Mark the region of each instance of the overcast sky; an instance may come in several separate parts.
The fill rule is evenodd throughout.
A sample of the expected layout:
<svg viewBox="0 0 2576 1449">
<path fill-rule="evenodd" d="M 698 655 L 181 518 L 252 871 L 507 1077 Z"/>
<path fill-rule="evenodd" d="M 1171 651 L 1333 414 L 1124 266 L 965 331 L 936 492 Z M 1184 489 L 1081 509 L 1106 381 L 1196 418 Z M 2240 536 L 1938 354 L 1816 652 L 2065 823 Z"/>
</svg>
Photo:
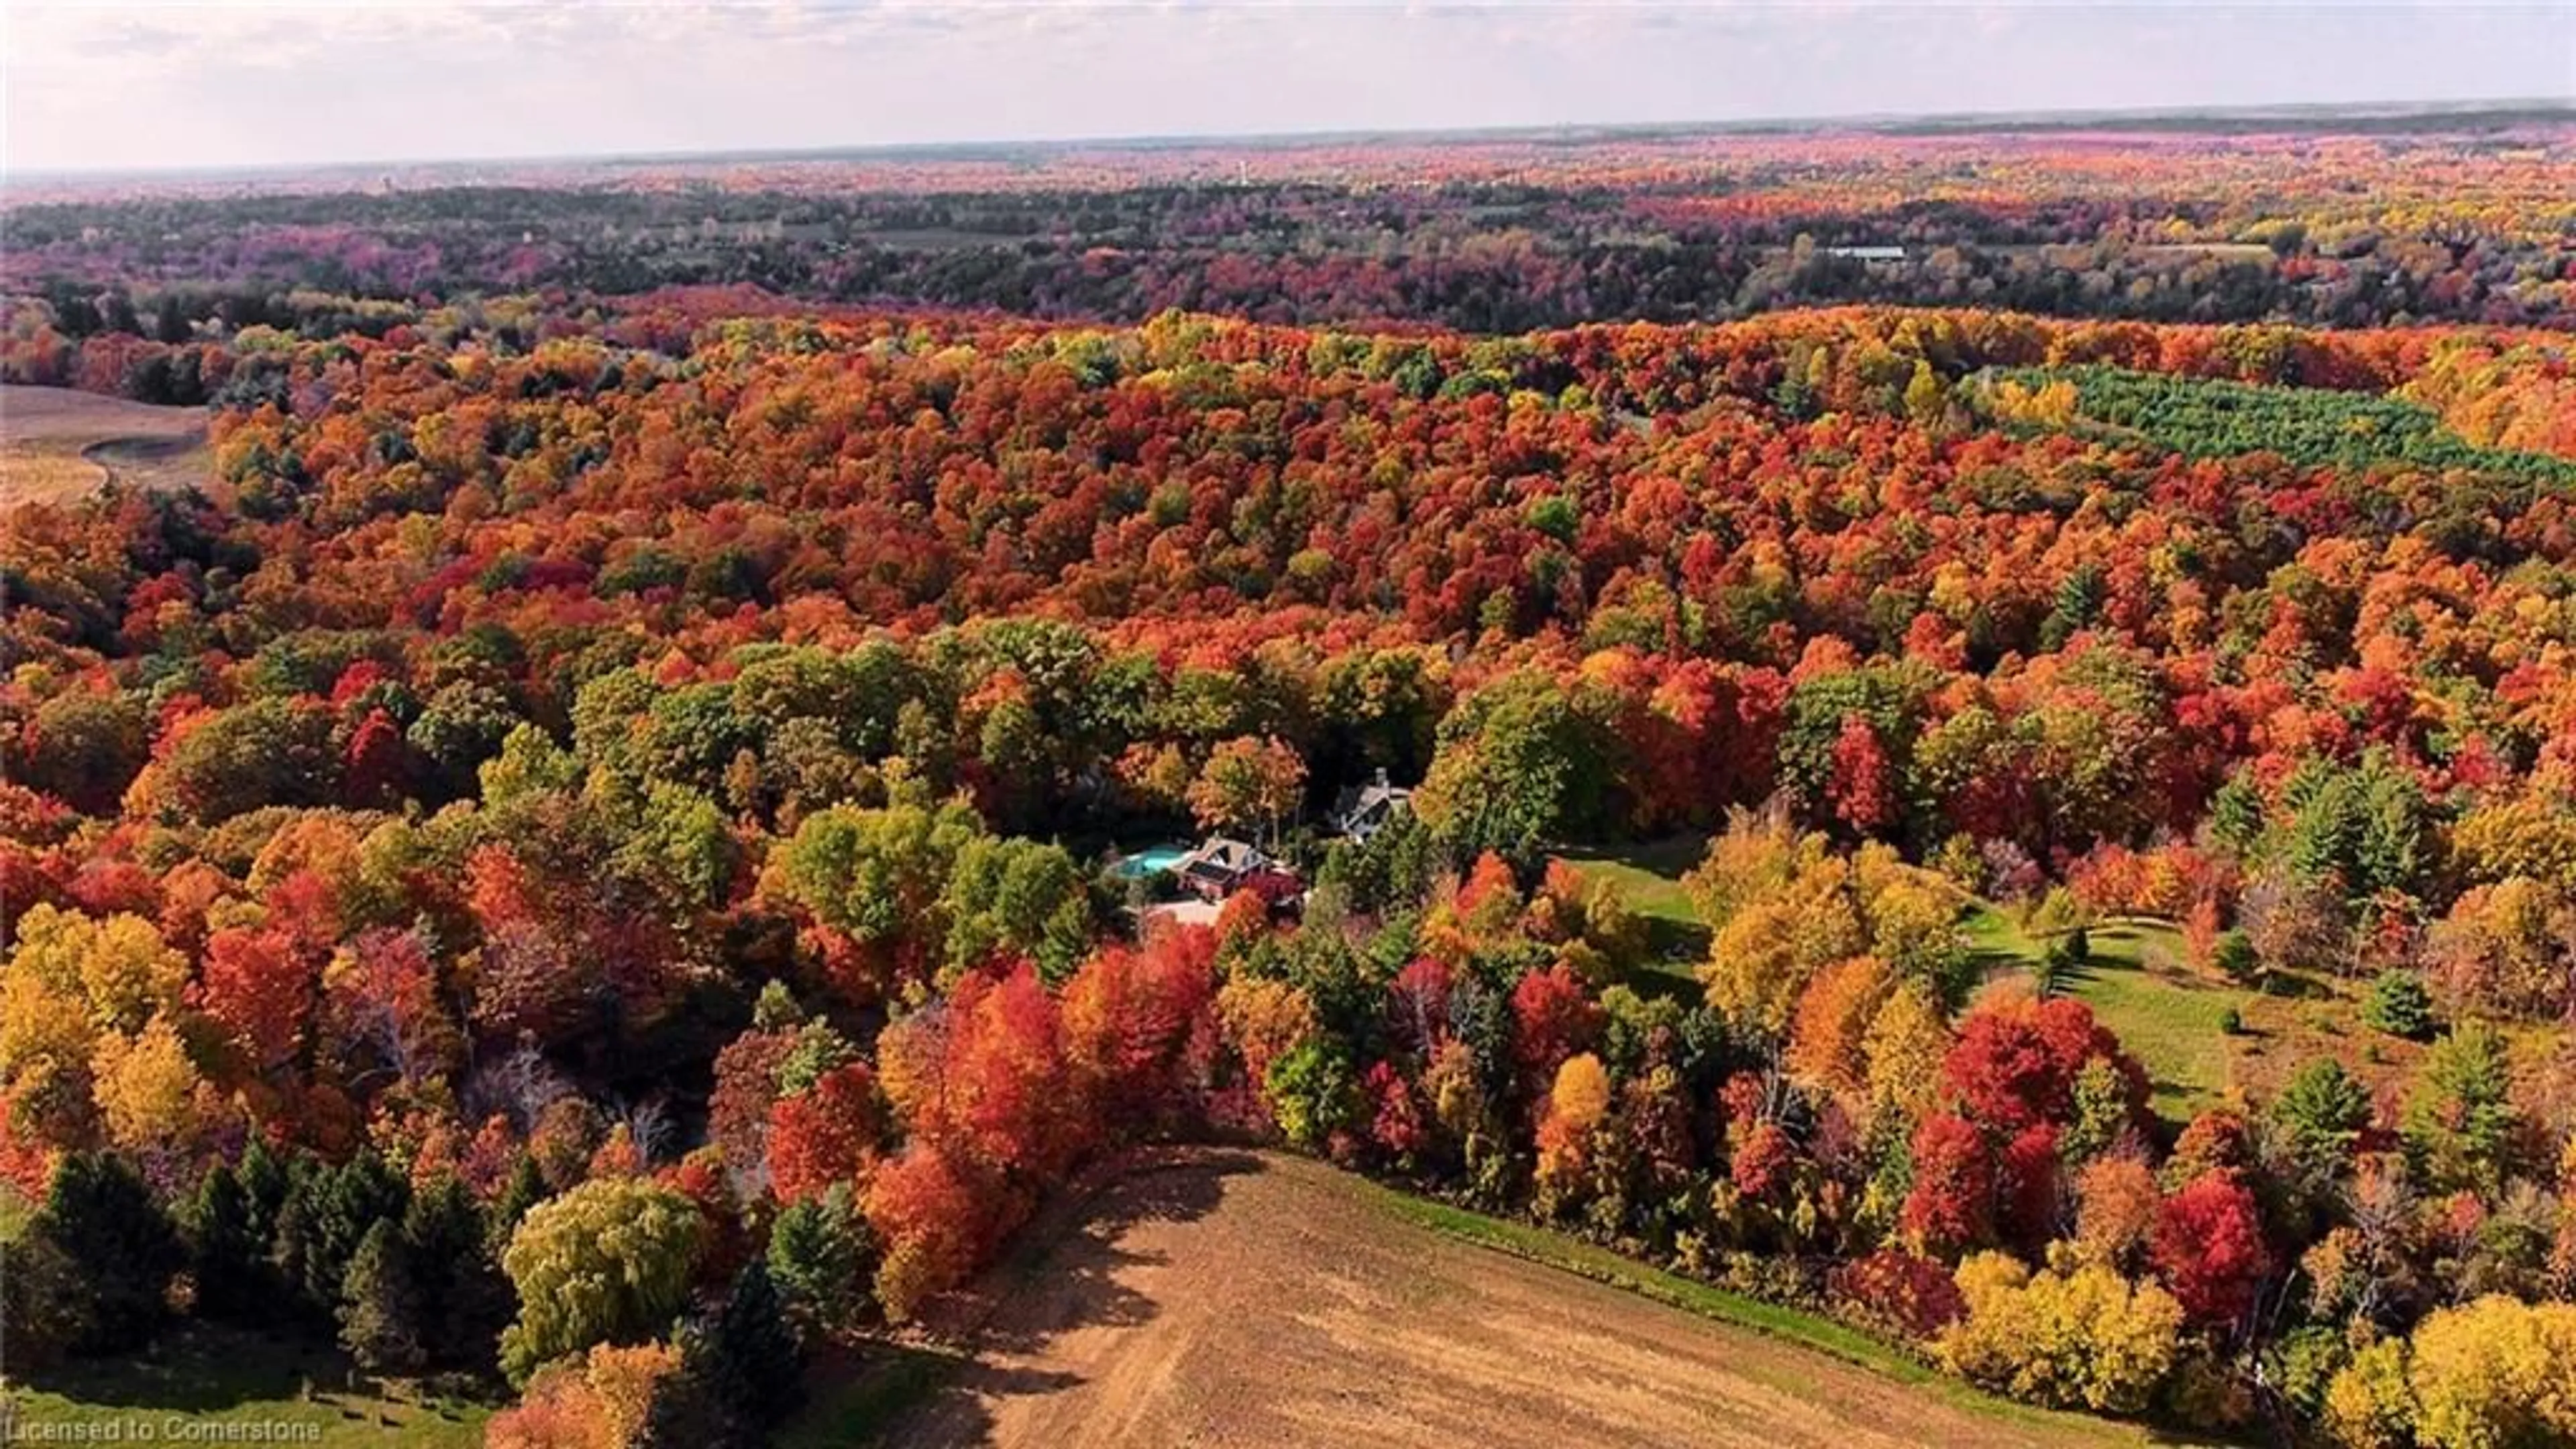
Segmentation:
<svg viewBox="0 0 2576 1449">
<path fill-rule="evenodd" d="M 1714 120 L 1996 110 L 2553 97 L 2576 95 L 2576 0 L 2513 4 L 1851 4 L 1558 5 L 996 4 L 577 5 L 43 6 L 0 2 L 0 81 L 6 84 L 0 163 L 14 169 L 180 167 L 869 145 L 920 142 Z"/>
</svg>

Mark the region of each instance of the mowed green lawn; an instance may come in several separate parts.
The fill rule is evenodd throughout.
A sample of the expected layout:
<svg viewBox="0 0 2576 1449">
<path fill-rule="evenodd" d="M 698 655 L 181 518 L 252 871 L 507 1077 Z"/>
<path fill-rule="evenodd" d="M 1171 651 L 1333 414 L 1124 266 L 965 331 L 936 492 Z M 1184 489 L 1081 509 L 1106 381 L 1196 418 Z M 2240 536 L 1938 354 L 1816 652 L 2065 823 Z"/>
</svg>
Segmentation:
<svg viewBox="0 0 2576 1449">
<path fill-rule="evenodd" d="M 2149 1072 L 2158 1114 L 2182 1122 L 2229 1087 L 2242 1039 L 2226 1032 L 2223 1021 L 2232 1009 L 2244 1023 L 2256 1013 L 2259 994 L 2191 971 L 2179 930 L 2167 922 L 2116 917 L 2087 928 L 2091 965 L 2065 984 L 2066 993 L 2086 1003 Z M 1980 902 L 1962 922 L 1962 933 L 1987 966 L 1990 981 L 2027 981 L 2053 936 L 2028 932 L 1991 904 Z"/>
<path fill-rule="evenodd" d="M 1697 911 L 1680 878 L 1702 861 L 1708 844 L 1705 836 L 1686 834 L 1659 841 L 1591 854 L 1578 854 L 1562 857 L 1587 877 L 1607 880 L 1619 887 L 1633 910 L 1651 920 L 1695 928 L 1702 926 Z"/>
<path fill-rule="evenodd" d="M 2239 1075 L 2240 1060 L 2264 1052 L 2263 1021 L 2285 1009 L 2260 994 L 2190 971 L 2178 929 L 2166 922 L 2124 918 L 2101 922 L 2088 930 L 2093 965 L 2066 984 L 2148 1069 L 2159 1114 L 2180 1122 L 2218 1097 Z M 1680 880 L 1705 854 L 1705 836 L 1687 835 L 1656 842 L 1563 857 L 1586 876 L 1611 882 L 1652 928 L 1654 973 L 1670 982 L 1690 982 L 1711 938 Z M 2027 980 L 2050 938 L 2026 931 L 1999 908 L 1980 901 L 1960 922 L 1961 935 L 1985 965 L 1989 981 Z M 2221 1026 L 2230 1009 L 2253 1030 L 2232 1038 Z"/>
<path fill-rule="evenodd" d="M 224 1327 L 192 1323 L 174 1327 L 141 1355 L 111 1360 L 75 1361 L 7 1380 L 8 1418 L 19 1441 L 116 1438 L 112 1442 L 275 1442 L 317 1444 L 332 1449 L 466 1449 L 479 1444 L 490 1406 L 465 1400 L 395 1398 L 348 1387 L 344 1359 L 320 1348 Z"/>
<path fill-rule="evenodd" d="M 1695 968 L 1706 956 L 1711 935 L 1680 879 L 1705 856 L 1706 836 L 1686 833 L 1654 842 L 1561 856 L 1586 878 L 1609 882 L 1647 924 L 1650 956 L 1647 965 L 1656 978 L 1639 986 L 1696 985 Z"/>
</svg>

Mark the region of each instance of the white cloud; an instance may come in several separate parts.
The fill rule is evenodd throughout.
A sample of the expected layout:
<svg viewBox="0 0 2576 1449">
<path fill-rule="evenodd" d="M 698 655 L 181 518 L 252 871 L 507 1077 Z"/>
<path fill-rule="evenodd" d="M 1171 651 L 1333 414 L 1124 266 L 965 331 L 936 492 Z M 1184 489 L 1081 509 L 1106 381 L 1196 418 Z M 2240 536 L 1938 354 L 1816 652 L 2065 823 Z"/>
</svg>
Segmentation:
<svg viewBox="0 0 2576 1449">
<path fill-rule="evenodd" d="M 1729 119 L 1921 111 L 2576 94 L 2576 0 L 2498 6 L 1779 4 L 1550 4 L 998 3 L 439 5 L 366 0 L 340 5 L 6 5 L 0 57 L 6 100 L 0 164 L 12 168 L 270 165 L 294 162 L 886 144 L 934 141 Z"/>
</svg>

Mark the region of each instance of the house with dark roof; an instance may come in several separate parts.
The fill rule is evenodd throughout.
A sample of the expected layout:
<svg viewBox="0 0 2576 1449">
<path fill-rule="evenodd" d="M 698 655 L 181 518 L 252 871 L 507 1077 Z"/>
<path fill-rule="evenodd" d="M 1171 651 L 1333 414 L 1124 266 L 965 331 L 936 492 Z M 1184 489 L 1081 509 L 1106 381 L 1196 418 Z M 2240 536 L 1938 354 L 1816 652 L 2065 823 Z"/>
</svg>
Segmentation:
<svg viewBox="0 0 2576 1449">
<path fill-rule="evenodd" d="M 1410 810 L 1411 789 L 1390 786 L 1384 770 L 1379 770 L 1371 783 L 1341 791 L 1329 819 L 1336 833 L 1356 841 L 1365 841 L 1401 813 Z"/>
</svg>

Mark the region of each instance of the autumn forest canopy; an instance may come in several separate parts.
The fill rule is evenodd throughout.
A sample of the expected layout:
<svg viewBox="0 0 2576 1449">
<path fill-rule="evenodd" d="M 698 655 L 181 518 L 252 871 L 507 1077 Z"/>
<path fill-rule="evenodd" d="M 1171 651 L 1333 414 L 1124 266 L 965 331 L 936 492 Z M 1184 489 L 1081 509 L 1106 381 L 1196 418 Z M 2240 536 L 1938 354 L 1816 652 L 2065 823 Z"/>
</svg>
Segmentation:
<svg viewBox="0 0 2576 1449">
<path fill-rule="evenodd" d="M 487 1431 L 502 1446 L 762 1444 L 804 1397 L 895 1352 L 1075 1177 L 1153 1144 L 1268 1143 L 1841 1324 L 2008 1398 L 2229 1436 L 2377 1449 L 2512 1449 L 2576 1435 L 2576 129 L 2526 117 L 2476 129 L 1609 138 L 614 167 L 569 175 L 33 195 L 6 207 L 0 378 L 200 411 L 202 477 L 11 501 L 0 549 L 0 1235 L 11 1382 L 142 1354 L 189 1322 L 291 1332 L 367 1374 L 507 1402 Z"/>
</svg>

